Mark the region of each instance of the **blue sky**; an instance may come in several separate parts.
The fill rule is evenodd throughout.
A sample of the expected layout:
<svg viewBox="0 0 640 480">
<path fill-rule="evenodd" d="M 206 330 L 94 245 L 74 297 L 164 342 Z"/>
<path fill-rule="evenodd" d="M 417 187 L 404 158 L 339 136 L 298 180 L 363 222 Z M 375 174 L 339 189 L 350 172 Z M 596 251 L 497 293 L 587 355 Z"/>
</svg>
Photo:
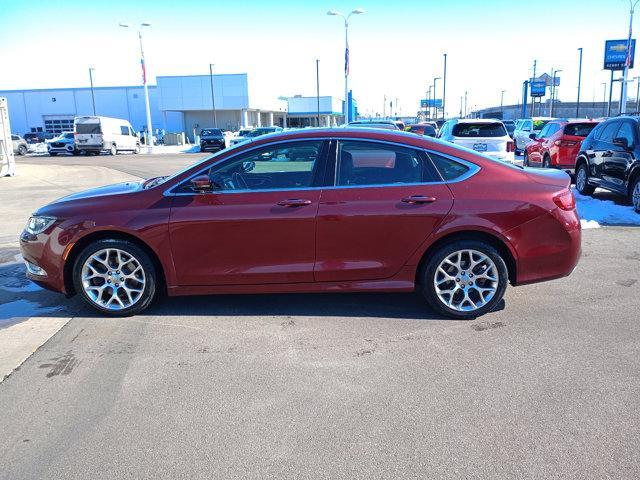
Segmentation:
<svg viewBox="0 0 640 480">
<path fill-rule="evenodd" d="M 146 20 L 154 26 L 144 34 L 148 68 L 152 83 L 155 75 L 206 74 L 211 61 L 220 73 L 248 72 L 251 99 L 263 103 L 278 96 L 315 94 L 315 58 L 321 59 L 321 94 L 343 96 L 343 26 L 340 18 L 325 15 L 329 8 L 346 12 L 361 6 L 367 13 L 352 18 L 350 29 L 351 84 L 362 111 L 370 113 L 382 112 L 383 96 L 397 98 L 404 114 L 413 114 L 433 77 L 442 75 L 442 52 L 449 53 L 447 98 L 449 115 L 457 112 L 463 91 L 469 90 L 469 105 L 479 107 L 498 104 L 501 90 L 506 89 L 505 103 L 516 103 L 523 80 L 530 75 L 533 60 L 538 59 L 538 72 L 563 68 L 559 99 L 574 101 L 577 87 L 578 47 L 584 47 L 583 100 L 602 99 L 602 82 L 608 80 L 608 72 L 602 72 L 603 45 L 606 38 L 625 38 L 628 26 L 628 1 L 618 0 L 458 1 L 271 1 L 121 0 L 102 1 L 0 0 L 0 61 L 14 67 L 0 72 L 0 89 L 85 86 L 88 82 L 87 67 L 94 66 L 96 85 L 138 84 L 140 80 L 135 32 L 117 27 L 120 21 L 135 23 Z M 640 19 L 635 22 L 640 32 Z"/>
</svg>

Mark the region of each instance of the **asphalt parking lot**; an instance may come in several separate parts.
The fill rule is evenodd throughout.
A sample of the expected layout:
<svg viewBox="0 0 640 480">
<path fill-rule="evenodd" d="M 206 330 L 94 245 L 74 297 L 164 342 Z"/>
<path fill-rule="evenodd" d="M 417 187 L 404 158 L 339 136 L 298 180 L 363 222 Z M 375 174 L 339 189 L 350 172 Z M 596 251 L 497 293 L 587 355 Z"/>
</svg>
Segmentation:
<svg viewBox="0 0 640 480">
<path fill-rule="evenodd" d="M 28 317 L 0 307 L 0 351 L 4 332 L 16 326 L 60 324 L 56 333 L 0 384 L 0 478 L 444 478 L 637 478 L 640 467 L 640 419 L 637 413 L 640 394 L 640 323 L 640 227 L 608 227 L 583 231 L 583 257 L 572 276 L 552 282 L 508 289 L 502 308 L 475 321 L 454 321 L 437 317 L 414 294 L 259 295 L 169 298 L 134 318 L 105 319 L 82 307 L 77 300 L 32 288 L 23 279 L 15 235 L 32 209 L 79 184 L 86 186 L 135 177 L 169 174 L 205 156 L 204 154 L 100 157 L 26 157 L 18 160 L 19 176 L 1 180 L 0 198 L 6 206 L 0 221 L 0 304 L 29 303 Z"/>
</svg>

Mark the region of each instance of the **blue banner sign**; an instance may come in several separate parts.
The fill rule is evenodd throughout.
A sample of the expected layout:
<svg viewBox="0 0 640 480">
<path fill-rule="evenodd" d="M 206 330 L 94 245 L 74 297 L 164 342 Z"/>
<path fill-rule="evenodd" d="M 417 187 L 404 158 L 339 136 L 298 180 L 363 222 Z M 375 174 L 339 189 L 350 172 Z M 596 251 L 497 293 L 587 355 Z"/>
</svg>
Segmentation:
<svg viewBox="0 0 640 480">
<path fill-rule="evenodd" d="M 530 82 L 530 95 L 533 97 L 541 97 L 545 96 L 546 92 L 546 82 L 543 80 L 535 80 Z"/>
<path fill-rule="evenodd" d="M 421 108 L 432 107 L 436 106 L 434 107 L 441 108 L 442 106 L 442 99 L 421 99 L 420 104 Z"/>
<path fill-rule="evenodd" d="M 627 59 L 627 39 L 623 40 L 607 40 L 605 43 L 604 69 L 613 70 L 623 70 Z M 636 39 L 633 39 L 631 45 L 630 65 L 629 68 L 633 68 L 634 64 L 635 48 Z"/>
</svg>

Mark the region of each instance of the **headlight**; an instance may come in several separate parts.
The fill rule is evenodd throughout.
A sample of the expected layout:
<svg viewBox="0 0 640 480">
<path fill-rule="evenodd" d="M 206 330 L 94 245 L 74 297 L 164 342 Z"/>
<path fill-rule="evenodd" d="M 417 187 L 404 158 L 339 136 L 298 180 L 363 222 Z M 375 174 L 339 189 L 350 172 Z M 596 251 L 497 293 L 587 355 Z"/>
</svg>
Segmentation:
<svg viewBox="0 0 640 480">
<path fill-rule="evenodd" d="M 55 222 L 56 218 L 52 217 L 44 216 L 34 216 L 30 217 L 26 227 L 26 231 L 31 234 L 38 234 L 44 231 Z"/>
</svg>

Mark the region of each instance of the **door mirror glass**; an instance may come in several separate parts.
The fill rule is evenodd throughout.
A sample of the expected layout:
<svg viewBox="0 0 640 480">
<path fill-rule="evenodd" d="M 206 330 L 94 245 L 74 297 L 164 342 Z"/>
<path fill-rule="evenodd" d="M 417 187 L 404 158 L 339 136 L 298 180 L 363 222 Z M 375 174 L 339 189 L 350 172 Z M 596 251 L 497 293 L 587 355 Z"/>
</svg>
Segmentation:
<svg viewBox="0 0 640 480">
<path fill-rule="evenodd" d="M 533 140 L 536 140 L 537 138 L 537 134 L 533 133 L 531 133 L 530 135 L 529 133 L 529 138 Z"/>
<path fill-rule="evenodd" d="M 242 164 L 242 168 L 244 173 L 247 173 L 252 171 L 253 169 L 254 171 L 255 165 L 256 165 L 254 161 L 243 161 Z"/>
<path fill-rule="evenodd" d="M 191 188 L 195 191 L 201 193 L 209 192 L 213 190 L 212 182 L 208 175 L 199 175 L 191 179 Z"/>
</svg>

